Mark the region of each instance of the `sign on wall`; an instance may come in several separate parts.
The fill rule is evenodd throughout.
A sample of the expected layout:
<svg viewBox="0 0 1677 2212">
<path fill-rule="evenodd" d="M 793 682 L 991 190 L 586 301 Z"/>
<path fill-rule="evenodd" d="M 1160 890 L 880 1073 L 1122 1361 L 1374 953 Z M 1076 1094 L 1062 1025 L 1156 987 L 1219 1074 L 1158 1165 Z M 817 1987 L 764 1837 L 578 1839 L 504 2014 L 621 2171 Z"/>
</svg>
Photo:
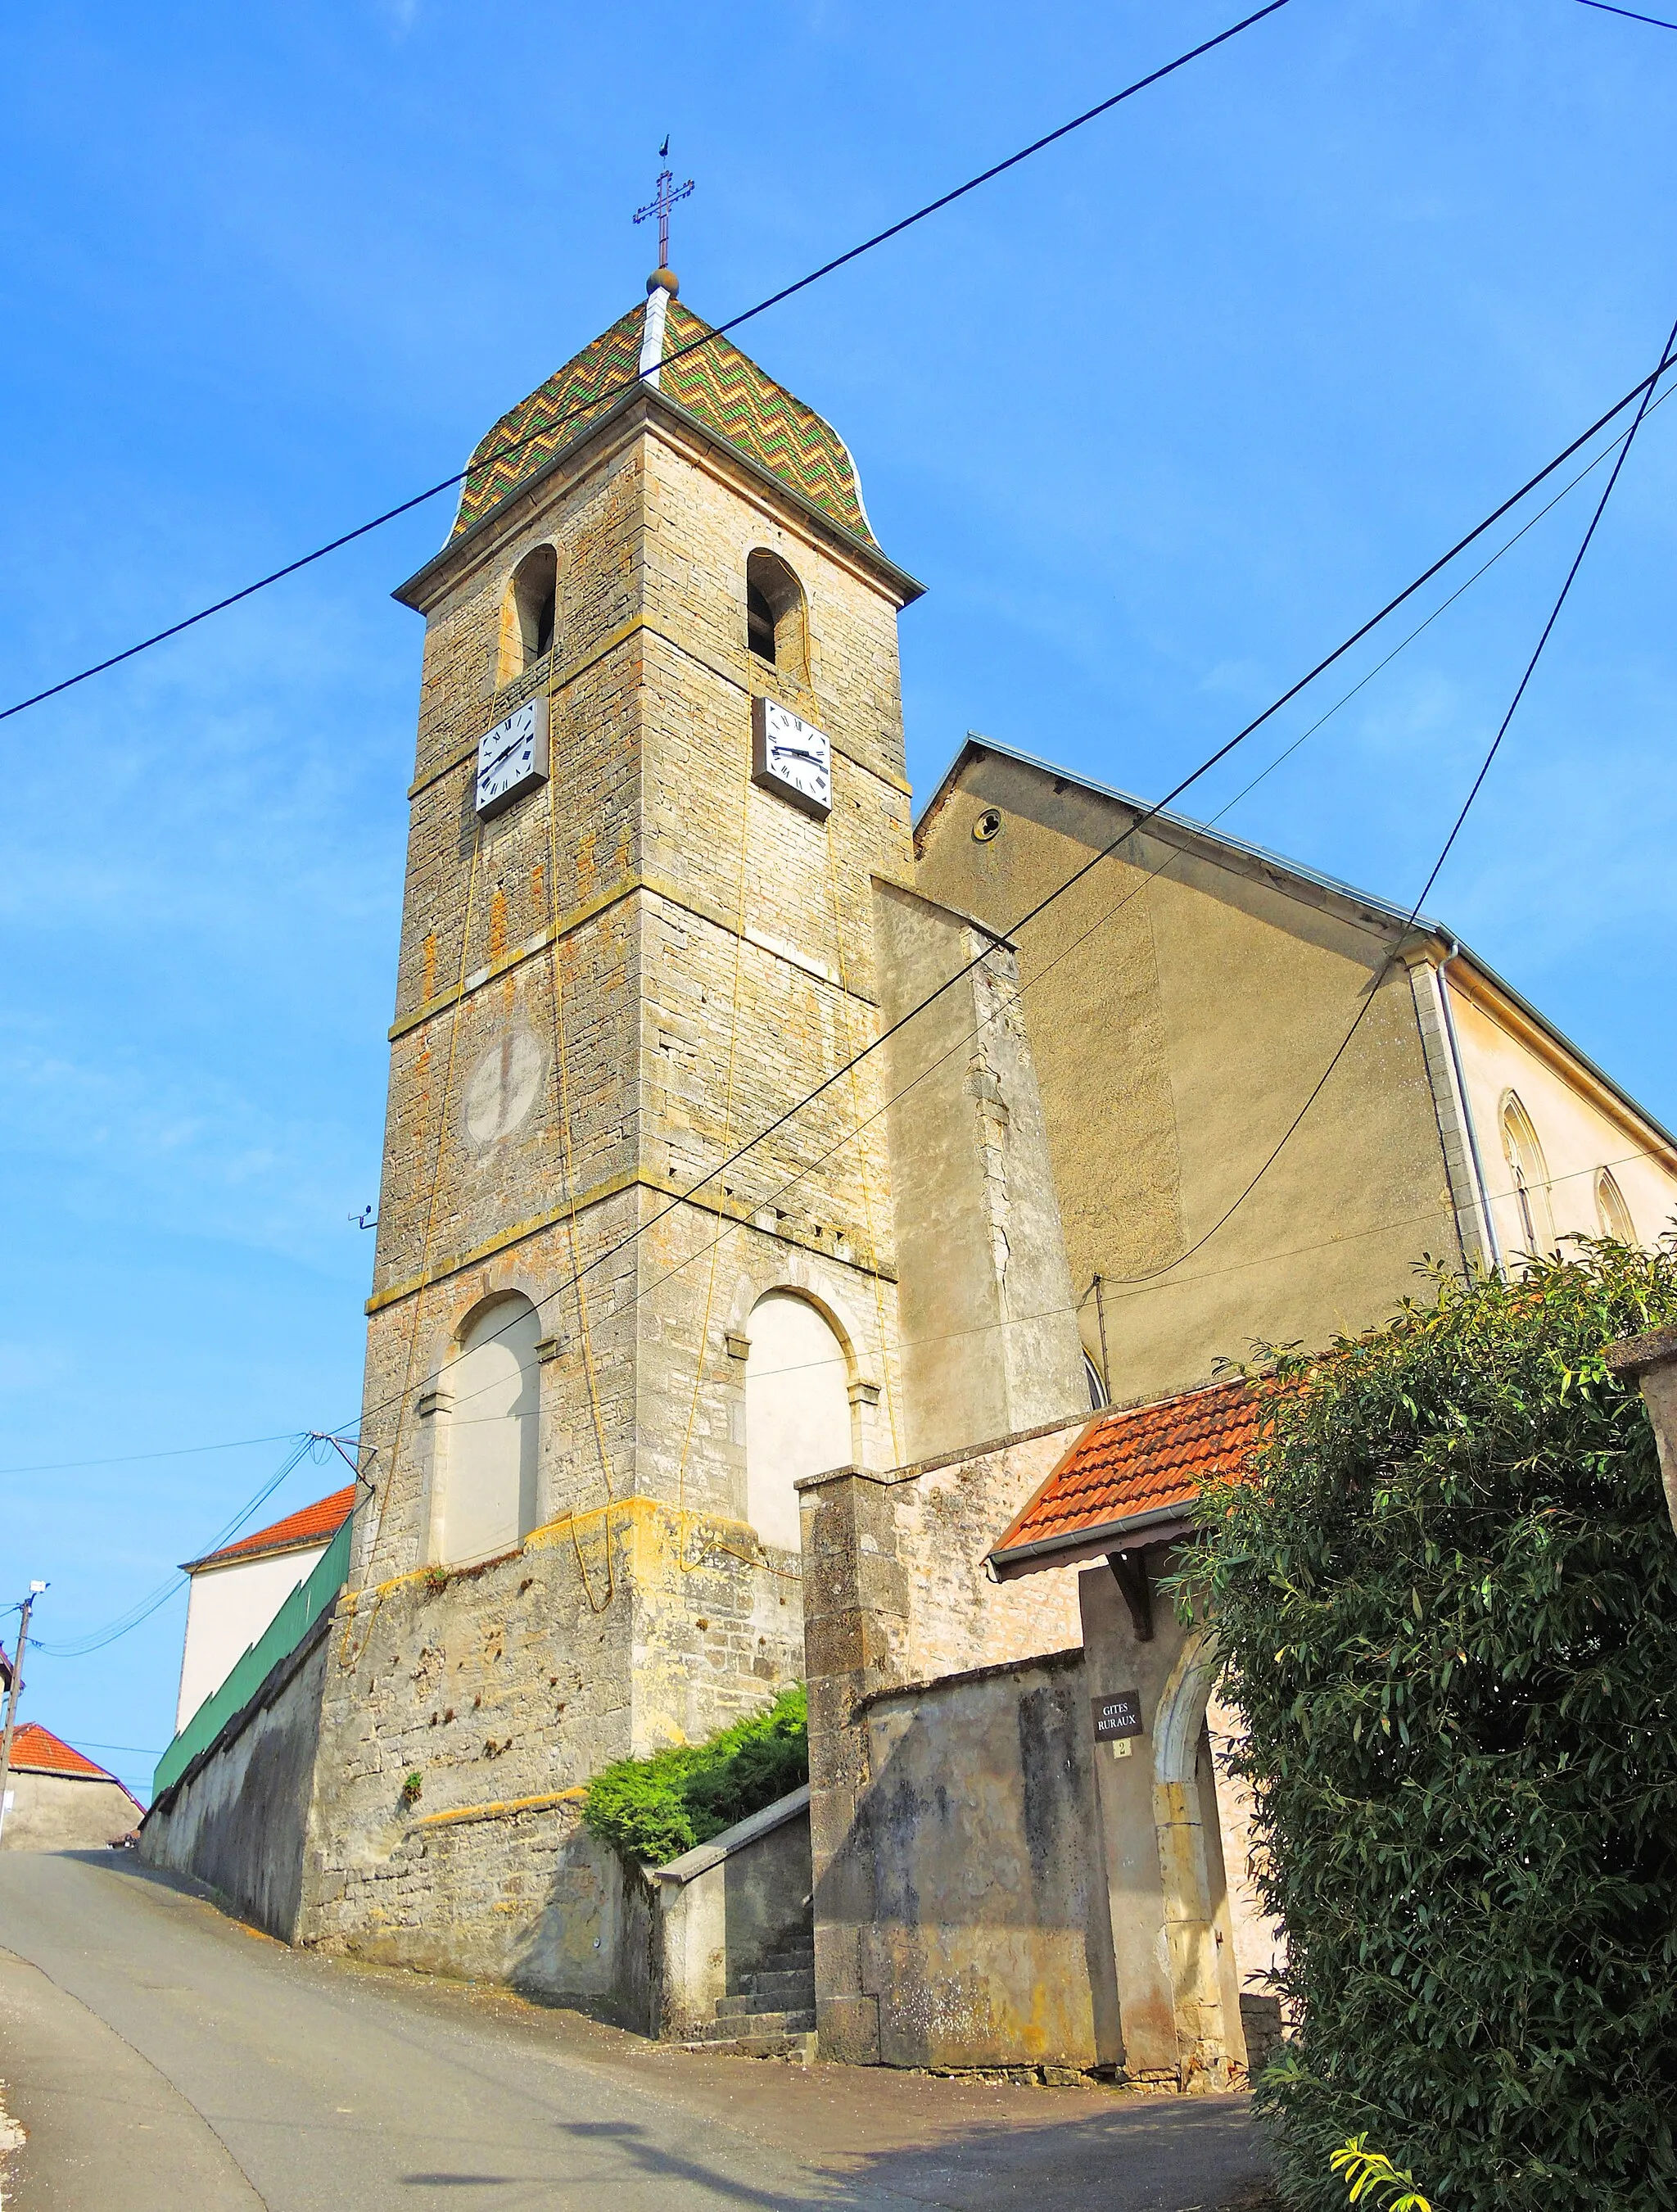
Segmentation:
<svg viewBox="0 0 1677 2212">
<path fill-rule="evenodd" d="M 1134 1738 L 1144 1735 L 1139 1691 L 1127 1690 L 1094 1698 L 1092 1704 L 1095 1736 L 1099 1741 Z"/>
</svg>

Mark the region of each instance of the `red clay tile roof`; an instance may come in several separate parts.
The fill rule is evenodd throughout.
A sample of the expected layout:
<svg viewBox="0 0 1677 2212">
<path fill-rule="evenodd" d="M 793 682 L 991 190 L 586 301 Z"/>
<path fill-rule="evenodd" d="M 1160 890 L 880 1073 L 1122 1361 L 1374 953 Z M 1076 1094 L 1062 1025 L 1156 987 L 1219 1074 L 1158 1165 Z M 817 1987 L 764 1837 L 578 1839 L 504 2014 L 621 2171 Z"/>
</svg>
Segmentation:
<svg viewBox="0 0 1677 2212">
<path fill-rule="evenodd" d="M 63 1741 L 39 1724 L 32 1722 L 21 1724 L 15 1730 L 11 1756 L 12 1767 L 115 1782 L 117 1778 Z"/>
<path fill-rule="evenodd" d="M 273 1553 L 329 1542 L 349 1516 L 353 1506 L 355 1486 L 352 1484 L 264 1528 L 197 1559 L 183 1564 L 187 1572 Z"/>
<path fill-rule="evenodd" d="M 991 1555 L 1000 1570 L 1012 1561 L 1015 1572 L 1025 1571 L 1025 1559 L 1045 1567 L 1064 1563 L 1059 1555 L 1082 1548 L 1087 1556 L 1102 1548 L 1096 1539 L 1110 1534 L 1112 1549 L 1122 1548 L 1122 1528 L 1138 1516 L 1155 1516 L 1194 1500 L 1207 1480 L 1242 1471 L 1259 1433 L 1261 1401 L 1243 1379 L 1098 1416 L 1084 1431 L 1002 1536 Z"/>
</svg>

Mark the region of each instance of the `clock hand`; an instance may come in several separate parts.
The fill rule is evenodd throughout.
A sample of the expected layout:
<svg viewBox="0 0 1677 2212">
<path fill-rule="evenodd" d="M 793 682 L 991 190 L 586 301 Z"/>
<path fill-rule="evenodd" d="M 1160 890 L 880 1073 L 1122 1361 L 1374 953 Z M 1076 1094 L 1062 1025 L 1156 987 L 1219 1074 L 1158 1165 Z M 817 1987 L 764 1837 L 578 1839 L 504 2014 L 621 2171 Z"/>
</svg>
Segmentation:
<svg viewBox="0 0 1677 2212">
<path fill-rule="evenodd" d="M 493 775 L 524 744 L 525 740 L 517 740 L 495 756 L 478 770 L 480 776 Z"/>
</svg>

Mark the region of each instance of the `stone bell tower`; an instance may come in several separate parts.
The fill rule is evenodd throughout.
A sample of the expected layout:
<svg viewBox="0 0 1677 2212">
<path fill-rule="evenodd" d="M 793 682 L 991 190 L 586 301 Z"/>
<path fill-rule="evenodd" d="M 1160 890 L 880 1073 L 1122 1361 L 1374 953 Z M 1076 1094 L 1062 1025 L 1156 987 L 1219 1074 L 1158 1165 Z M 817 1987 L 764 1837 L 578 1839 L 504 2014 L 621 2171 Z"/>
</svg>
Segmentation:
<svg viewBox="0 0 1677 2212">
<path fill-rule="evenodd" d="M 581 1783 L 606 1759 L 702 1735 L 803 1674 L 795 1476 L 847 1461 L 884 1469 L 906 1458 L 884 1054 L 829 1082 L 878 1031 L 875 885 L 913 886 L 895 620 L 920 589 L 874 543 L 849 453 L 831 428 L 677 301 L 675 277 L 660 270 L 647 297 L 499 422 L 477 448 L 448 544 L 397 593 L 427 624 L 362 1440 L 372 1492 L 357 1514 L 351 1577 L 329 1653 L 301 1926 L 397 1958 L 580 1987 L 565 1949 L 567 1856 Z M 827 1081 L 819 1097 L 732 1165 L 728 1157 Z"/>
</svg>

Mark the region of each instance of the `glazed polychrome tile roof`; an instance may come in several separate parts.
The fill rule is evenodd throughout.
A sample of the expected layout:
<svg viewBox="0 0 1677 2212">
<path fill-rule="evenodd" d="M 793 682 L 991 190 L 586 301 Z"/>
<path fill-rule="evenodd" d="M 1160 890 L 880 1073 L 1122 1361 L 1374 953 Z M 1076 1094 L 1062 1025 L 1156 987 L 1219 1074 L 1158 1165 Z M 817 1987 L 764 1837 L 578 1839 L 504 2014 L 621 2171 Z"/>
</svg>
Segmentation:
<svg viewBox="0 0 1677 2212">
<path fill-rule="evenodd" d="M 353 1506 L 355 1486 L 352 1484 L 264 1528 L 184 1565 L 188 1572 L 279 1552 L 329 1542 L 349 1516 Z"/>
<path fill-rule="evenodd" d="M 113 1782 L 117 1778 L 40 1725 L 32 1722 L 19 1725 L 15 1731 L 10 1760 L 13 1768 Z"/>
<path fill-rule="evenodd" d="M 1101 1415 L 1090 1424 L 1000 1539 L 991 1556 L 1000 1564 L 1010 1553 L 1072 1550 L 1111 1531 L 1114 1548 L 1121 1548 L 1123 1524 L 1189 1504 L 1212 1479 L 1243 1473 L 1263 1420 L 1261 1401 L 1245 1381 L 1237 1381 Z"/>
<path fill-rule="evenodd" d="M 672 299 L 665 313 L 657 380 L 661 392 L 853 535 L 873 544 L 854 464 L 843 441 L 825 421 L 774 380 L 725 337 L 715 337 L 678 358 L 671 358 L 708 335 L 711 327 Z M 453 535 L 469 528 L 523 480 L 580 436 L 641 374 L 647 310 L 638 306 L 625 314 L 495 424 L 471 454 Z"/>
</svg>

